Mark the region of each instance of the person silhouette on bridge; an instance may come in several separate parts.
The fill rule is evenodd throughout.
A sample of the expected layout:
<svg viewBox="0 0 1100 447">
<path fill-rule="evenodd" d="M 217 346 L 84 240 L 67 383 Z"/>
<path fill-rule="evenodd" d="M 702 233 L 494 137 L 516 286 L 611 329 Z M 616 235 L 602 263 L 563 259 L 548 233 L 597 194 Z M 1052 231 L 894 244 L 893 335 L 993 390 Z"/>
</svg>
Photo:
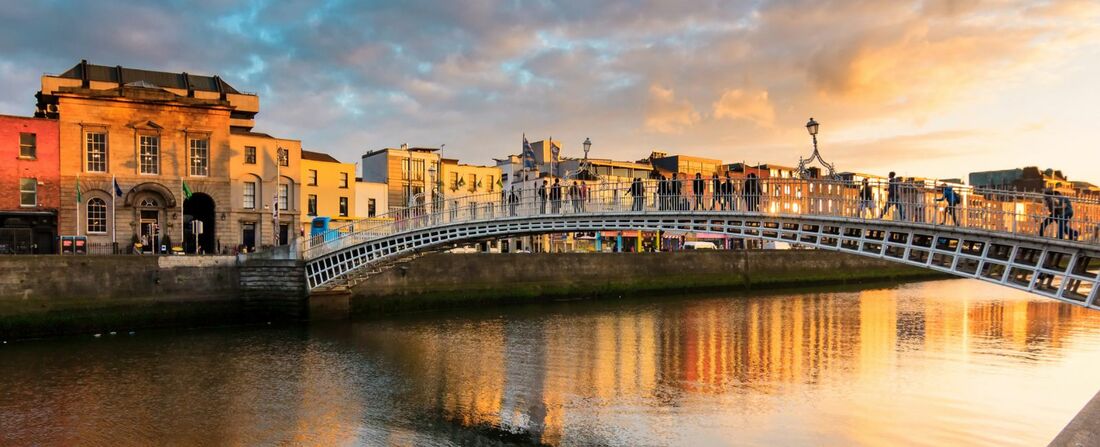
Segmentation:
<svg viewBox="0 0 1100 447">
<path fill-rule="evenodd" d="M 863 178 L 861 188 L 859 194 L 859 201 L 857 213 L 859 218 L 863 218 L 865 211 L 870 211 L 872 219 L 874 214 L 873 197 L 873 191 L 867 178 Z"/>
<path fill-rule="evenodd" d="M 1050 187 L 1043 190 L 1043 203 L 1048 213 L 1041 223 L 1039 229 L 1039 236 L 1045 236 L 1045 230 L 1048 225 L 1052 223 L 1058 223 L 1057 198 L 1055 197 L 1055 193 Z"/>
<path fill-rule="evenodd" d="M 656 190 L 658 209 L 662 211 L 666 210 L 668 206 L 669 183 L 667 177 L 662 174 L 659 178 Z"/>
<path fill-rule="evenodd" d="M 541 184 L 537 190 L 537 194 L 540 206 L 539 207 L 539 214 L 546 214 L 547 197 L 547 190 L 548 182 L 544 179 Z"/>
<path fill-rule="evenodd" d="M 711 204 L 711 210 L 719 209 L 721 184 L 721 181 L 717 172 L 712 173 Z"/>
<path fill-rule="evenodd" d="M 725 175 L 725 179 L 721 186 L 721 193 L 720 198 L 723 204 L 722 207 L 723 210 L 736 210 L 736 201 L 734 200 L 735 188 L 734 183 L 733 183 L 729 172 L 727 171 Z"/>
<path fill-rule="evenodd" d="M 891 171 L 888 176 L 889 177 L 887 191 L 887 202 L 882 211 L 879 219 L 883 219 L 891 207 L 895 208 L 898 220 L 905 220 L 905 211 L 900 202 L 901 198 L 901 189 L 900 178 L 896 176 L 895 172 Z"/>
<path fill-rule="evenodd" d="M 1064 236 L 1071 240 L 1076 240 L 1078 236 L 1078 232 L 1070 227 L 1070 222 L 1073 217 L 1074 213 L 1070 199 L 1059 192 L 1054 192 L 1057 199 L 1056 208 L 1059 225 L 1058 232 L 1058 237 L 1060 240 Z"/>
<path fill-rule="evenodd" d="M 579 211 L 586 212 L 586 204 L 589 198 L 589 189 L 586 184 L 586 182 L 582 180 L 579 187 L 578 191 Z"/>
<path fill-rule="evenodd" d="M 692 182 L 694 201 L 694 210 L 706 209 L 704 207 L 705 181 L 701 178 L 701 173 L 697 172 L 694 179 L 693 184 Z"/>
<path fill-rule="evenodd" d="M 562 196 L 561 187 L 559 179 L 555 178 L 550 193 L 550 198 L 552 206 L 552 213 L 556 214 L 560 213 Z"/>
<path fill-rule="evenodd" d="M 681 204 L 682 194 L 682 185 L 681 181 L 678 177 L 678 173 L 674 172 L 670 181 L 670 203 L 674 209 L 679 210 L 684 209 L 682 202 Z"/>
<path fill-rule="evenodd" d="M 644 206 L 645 190 L 644 184 L 640 178 L 634 178 L 629 191 L 633 199 L 632 204 L 632 211 L 642 211 Z"/>
<path fill-rule="evenodd" d="M 762 193 L 760 184 L 756 174 L 754 173 L 749 173 L 743 186 L 742 194 L 747 207 L 747 211 L 752 212 L 758 212 Z"/>
<path fill-rule="evenodd" d="M 517 214 L 517 207 L 519 200 L 514 184 L 510 191 L 508 196 L 509 214 L 510 216 L 515 217 Z"/>
<path fill-rule="evenodd" d="M 942 225 L 946 224 L 947 217 L 951 216 L 954 225 L 958 226 L 958 221 L 956 207 L 960 201 L 958 194 L 954 191 L 952 187 L 945 183 L 941 183 L 941 197 L 934 200 L 937 202 L 943 201 L 945 204 L 944 216 L 940 224 Z"/>
</svg>

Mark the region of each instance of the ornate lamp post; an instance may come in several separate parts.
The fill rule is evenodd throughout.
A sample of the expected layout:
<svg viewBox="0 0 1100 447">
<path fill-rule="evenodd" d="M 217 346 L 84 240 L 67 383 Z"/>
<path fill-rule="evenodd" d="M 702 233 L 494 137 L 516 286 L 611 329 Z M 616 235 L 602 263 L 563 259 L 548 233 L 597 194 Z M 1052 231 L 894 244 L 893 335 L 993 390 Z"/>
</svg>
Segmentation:
<svg viewBox="0 0 1100 447">
<path fill-rule="evenodd" d="M 582 144 L 584 155 L 584 157 L 578 170 L 578 175 L 582 172 L 587 173 L 586 176 L 592 175 L 590 163 L 588 160 L 588 155 L 592 145 L 591 141 L 587 136 L 585 140 Z"/>
<path fill-rule="evenodd" d="M 819 124 L 811 117 L 806 126 L 808 133 L 812 136 L 813 146 L 813 154 L 808 158 L 802 158 L 801 156 L 798 168 L 800 177 L 805 179 L 811 177 L 808 169 L 808 165 L 816 159 L 827 169 L 829 178 L 838 179 L 833 165 L 825 161 L 821 156 L 819 152 L 816 136 L 819 129 Z"/>
</svg>

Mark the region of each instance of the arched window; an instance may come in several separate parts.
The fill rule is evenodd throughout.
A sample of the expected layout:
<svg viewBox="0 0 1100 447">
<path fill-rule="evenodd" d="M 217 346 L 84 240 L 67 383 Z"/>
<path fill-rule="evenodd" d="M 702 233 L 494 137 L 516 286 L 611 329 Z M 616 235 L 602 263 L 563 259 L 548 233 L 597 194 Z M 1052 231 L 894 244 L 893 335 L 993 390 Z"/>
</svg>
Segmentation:
<svg viewBox="0 0 1100 447">
<path fill-rule="evenodd" d="M 105 201 L 99 198 L 92 198 L 87 203 L 87 231 L 90 233 L 106 233 L 107 229 L 107 214 Z"/>
<path fill-rule="evenodd" d="M 155 199 L 151 199 L 147 198 L 141 201 L 139 206 L 142 207 L 159 207 L 158 203 Z"/>
</svg>

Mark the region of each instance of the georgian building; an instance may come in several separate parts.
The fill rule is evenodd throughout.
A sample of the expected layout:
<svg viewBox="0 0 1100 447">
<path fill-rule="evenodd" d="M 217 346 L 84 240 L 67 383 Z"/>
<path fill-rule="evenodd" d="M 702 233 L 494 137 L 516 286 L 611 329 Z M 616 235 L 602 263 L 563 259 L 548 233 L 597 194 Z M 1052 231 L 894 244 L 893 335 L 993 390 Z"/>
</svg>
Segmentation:
<svg viewBox="0 0 1100 447">
<path fill-rule="evenodd" d="M 343 163 L 328 154 L 302 150 L 301 170 L 302 188 L 300 209 L 306 210 L 306 218 L 301 222 L 303 232 L 309 234 L 310 219 L 314 217 L 328 217 L 334 222 L 355 220 L 356 216 L 356 166 L 352 163 Z"/>
<path fill-rule="evenodd" d="M 59 202 L 58 126 L 57 120 L 0 115 L 0 200 L 0 254 L 43 254 L 56 253 L 57 225 L 57 213 Z"/>
<path fill-rule="evenodd" d="M 238 91 L 219 77 L 95 65 L 82 61 L 62 74 L 42 76 L 36 115 L 57 120 L 59 127 L 61 196 L 75 199 L 61 201 L 59 213 L 61 234 L 87 235 L 90 244 L 116 243 L 122 248 L 140 241 L 145 251 L 180 245 L 186 252 L 223 253 L 238 245 L 268 245 L 289 242 L 297 225 L 297 192 L 300 143 L 251 132 L 259 109 L 259 97 Z M 277 212 L 266 205 L 276 202 L 287 206 Z M 247 183 L 255 183 L 251 204 Z M 271 201 L 261 199 L 265 193 L 273 196 Z M 268 232 L 261 231 L 265 220 Z"/>
</svg>

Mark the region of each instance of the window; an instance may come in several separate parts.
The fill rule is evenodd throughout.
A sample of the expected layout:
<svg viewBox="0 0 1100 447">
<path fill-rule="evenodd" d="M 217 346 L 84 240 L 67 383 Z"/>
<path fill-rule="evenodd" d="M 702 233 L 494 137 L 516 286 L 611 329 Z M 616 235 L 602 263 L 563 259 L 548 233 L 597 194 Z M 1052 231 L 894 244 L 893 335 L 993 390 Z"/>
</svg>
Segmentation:
<svg viewBox="0 0 1100 447">
<path fill-rule="evenodd" d="M 450 173 L 451 180 L 450 181 L 452 190 L 458 191 L 457 190 L 459 187 L 459 175 L 457 172 L 454 172 Z"/>
<path fill-rule="evenodd" d="M 246 209 L 255 209 L 256 205 L 256 182 L 244 182 L 243 201 L 243 207 Z"/>
<path fill-rule="evenodd" d="M 347 189 L 348 187 L 348 183 L 349 177 L 348 173 L 344 172 L 342 172 L 343 173 L 340 173 L 341 177 L 340 184 L 340 188 Z"/>
<path fill-rule="evenodd" d="M 289 153 L 287 149 L 283 148 L 279 148 L 277 151 L 278 160 L 280 166 L 289 166 Z"/>
<path fill-rule="evenodd" d="M 310 216 L 317 216 L 317 195 L 309 194 L 307 201 L 307 214 Z"/>
<path fill-rule="evenodd" d="M 317 186 L 317 170 L 309 169 L 307 175 L 308 185 L 313 186 Z"/>
<path fill-rule="evenodd" d="M 289 185 L 285 184 L 279 184 L 278 202 L 278 206 L 280 210 L 288 210 Z"/>
<path fill-rule="evenodd" d="M 370 198 L 372 199 L 368 199 L 368 216 L 366 217 L 372 217 L 372 218 L 376 216 L 376 199 Z"/>
<path fill-rule="evenodd" d="M 339 197 L 339 217 L 348 217 L 348 197 Z"/>
<path fill-rule="evenodd" d="M 416 180 L 420 181 L 424 180 L 425 166 L 425 160 L 421 159 L 412 159 L 406 158 L 402 160 L 402 180 Z M 411 170 L 409 169 L 411 164 Z"/>
<path fill-rule="evenodd" d="M 88 233 L 106 233 L 107 229 L 107 209 L 105 201 L 99 198 L 92 198 L 87 203 L 87 220 L 86 224 Z"/>
<path fill-rule="evenodd" d="M 20 207 L 33 207 L 37 206 L 37 180 L 33 178 L 20 178 Z"/>
<path fill-rule="evenodd" d="M 32 133 L 20 133 L 20 157 L 31 158 L 36 158 L 36 134 Z"/>
<path fill-rule="evenodd" d="M 192 139 L 190 142 L 190 175 L 195 176 L 208 176 L 209 156 L 209 140 L 205 139 Z"/>
<path fill-rule="evenodd" d="M 493 180 L 495 178 L 492 176 L 487 176 L 486 179 L 488 183 L 488 190 L 489 192 L 493 192 L 495 187 L 495 184 Z"/>
<path fill-rule="evenodd" d="M 477 188 L 477 178 L 476 174 L 468 174 L 468 178 L 467 185 L 469 189 L 470 192 L 476 192 Z"/>
<path fill-rule="evenodd" d="M 139 149 L 140 171 L 141 174 L 159 174 L 159 137 L 151 135 L 141 135 L 139 139 L 140 151 Z"/>
<path fill-rule="evenodd" d="M 98 132 L 88 132 L 86 135 L 86 170 L 89 172 L 106 172 L 108 158 L 107 137 L 106 133 Z"/>
<path fill-rule="evenodd" d="M 158 202 L 154 199 L 146 198 L 141 201 L 139 205 L 140 207 L 149 208 L 154 208 L 159 207 L 159 206 Z"/>
<path fill-rule="evenodd" d="M 244 148 L 245 164 L 256 164 L 256 147 L 252 146 L 245 146 Z"/>
</svg>

